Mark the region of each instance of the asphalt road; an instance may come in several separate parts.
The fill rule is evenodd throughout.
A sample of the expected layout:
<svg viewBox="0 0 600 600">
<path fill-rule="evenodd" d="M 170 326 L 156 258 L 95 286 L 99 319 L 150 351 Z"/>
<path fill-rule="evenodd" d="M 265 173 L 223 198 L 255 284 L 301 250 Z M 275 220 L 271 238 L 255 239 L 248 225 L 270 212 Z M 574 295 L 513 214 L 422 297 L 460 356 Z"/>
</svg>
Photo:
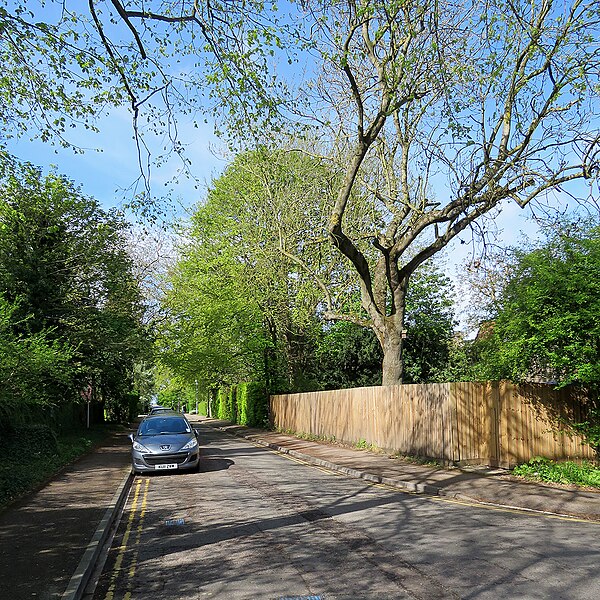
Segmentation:
<svg viewBox="0 0 600 600">
<path fill-rule="evenodd" d="M 315 468 L 206 427 L 202 427 L 201 471 L 193 474 L 161 474 L 136 477 L 123 516 L 94 596 L 96 600 L 150 598 L 173 599 L 220 598 L 229 600 L 298 598 L 345 599 L 461 598 L 470 599 L 597 599 L 600 595 L 600 524 L 489 508 L 422 496 L 410 495 Z"/>
</svg>

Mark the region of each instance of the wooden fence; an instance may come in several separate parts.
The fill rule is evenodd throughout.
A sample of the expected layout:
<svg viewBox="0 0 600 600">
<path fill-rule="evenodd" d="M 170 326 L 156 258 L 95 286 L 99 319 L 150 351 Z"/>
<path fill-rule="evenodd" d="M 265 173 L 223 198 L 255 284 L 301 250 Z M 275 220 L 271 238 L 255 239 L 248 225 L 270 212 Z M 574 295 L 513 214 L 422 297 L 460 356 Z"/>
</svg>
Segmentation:
<svg viewBox="0 0 600 600">
<path fill-rule="evenodd" d="M 569 419 L 582 420 L 585 410 L 585 402 L 574 390 L 566 389 L 556 391 L 550 385 L 538 384 L 516 385 L 506 381 L 495 382 L 406 385 L 362 388 L 271 396 L 271 423 L 279 429 L 328 438 L 351 444 L 364 443 L 402 454 L 433 458 L 453 463 L 511 467 L 538 455 L 558 460 L 594 458 L 594 451 L 564 425 Z"/>
</svg>

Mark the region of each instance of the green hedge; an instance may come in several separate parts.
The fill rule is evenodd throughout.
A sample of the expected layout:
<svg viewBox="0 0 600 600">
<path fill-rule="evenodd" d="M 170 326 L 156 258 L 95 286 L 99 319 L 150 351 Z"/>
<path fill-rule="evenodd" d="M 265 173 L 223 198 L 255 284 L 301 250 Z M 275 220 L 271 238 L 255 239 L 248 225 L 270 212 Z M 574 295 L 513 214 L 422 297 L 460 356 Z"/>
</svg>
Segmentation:
<svg viewBox="0 0 600 600">
<path fill-rule="evenodd" d="M 263 427 L 268 426 L 268 396 L 265 384 L 261 382 L 247 382 L 236 385 L 219 388 L 215 396 L 215 403 L 211 405 L 213 409 L 213 416 L 222 419 L 248 426 Z"/>
<path fill-rule="evenodd" d="M 214 418 L 218 418 L 219 410 L 219 398 L 218 389 L 213 388 L 209 390 L 210 414 Z"/>
<path fill-rule="evenodd" d="M 265 385 L 260 382 L 247 382 L 238 385 L 237 401 L 238 407 L 238 423 L 249 426 L 266 427 L 268 419 L 268 397 Z"/>
<path fill-rule="evenodd" d="M 230 421 L 237 422 L 237 385 L 233 385 L 229 388 L 229 392 L 227 396 L 227 410 L 225 418 Z"/>
<path fill-rule="evenodd" d="M 216 411 L 215 416 L 219 419 L 227 419 L 227 403 L 229 394 L 229 390 L 225 386 L 218 389 L 216 396 Z"/>
</svg>

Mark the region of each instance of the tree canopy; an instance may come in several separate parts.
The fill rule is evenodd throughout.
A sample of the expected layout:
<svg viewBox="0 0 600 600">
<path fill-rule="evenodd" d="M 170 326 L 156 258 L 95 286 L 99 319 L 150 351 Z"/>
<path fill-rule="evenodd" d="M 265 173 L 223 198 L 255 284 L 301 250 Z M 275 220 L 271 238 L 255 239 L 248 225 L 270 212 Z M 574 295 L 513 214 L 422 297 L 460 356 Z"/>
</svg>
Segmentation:
<svg viewBox="0 0 600 600">
<path fill-rule="evenodd" d="M 381 350 L 371 330 L 361 325 L 359 316 L 336 323 L 326 323 L 330 303 L 322 299 L 335 296 L 337 303 L 355 304 L 354 314 L 361 315 L 357 279 L 349 277 L 339 257 L 327 242 L 326 227 L 320 207 L 331 198 L 331 190 L 338 174 L 327 169 L 327 165 L 297 151 L 270 151 L 262 150 L 238 155 L 222 176 L 213 182 L 205 202 L 197 207 L 185 232 L 180 257 L 168 278 L 164 302 L 165 316 L 159 340 L 162 360 L 175 374 L 208 386 L 252 379 L 266 380 L 270 391 L 288 391 L 381 384 Z M 413 382 L 436 381 L 448 360 L 448 347 L 454 329 L 449 282 L 433 264 L 419 270 L 408 290 L 408 317 L 407 380 Z M 355 218 L 358 224 L 363 215 L 357 214 Z"/>
<path fill-rule="evenodd" d="M 3 82 L 6 99 L 4 119 L 15 132 L 22 128 L 27 109 L 46 120 L 40 125 L 43 137 L 56 128 L 60 137 L 68 124 L 96 113 L 102 103 L 129 104 L 142 157 L 144 127 L 167 135 L 172 150 L 185 153 L 176 136 L 176 115 L 213 108 L 230 135 L 246 143 L 281 144 L 282 138 L 305 136 L 298 149 L 329 161 L 336 174 L 334 200 L 321 206 L 330 243 L 345 258 L 345 270 L 358 278 L 362 313 L 383 349 L 383 384 L 397 383 L 403 379 L 407 289 L 416 269 L 485 215 L 492 215 L 509 201 L 523 207 L 552 193 L 585 196 L 598 176 L 598 93 L 600 8 L 594 0 L 447 3 L 414 1 L 381 3 L 371 1 L 266 3 L 260 2 L 131 2 L 90 0 L 87 13 L 64 2 L 53 2 L 55 23 L 40 21 L 25 8 L 14 9 L 5 3 L 0 13 L 4 61 L 17 75 Z M 347 307 L 321 285 L 330 318 L 348 319 Z M 365 207 L 365 198 L 371 203 L 360 228 L 351 227 L 349 215 L 357 205 Z M 20 61 L 23 55 L 39 87 L 9 87 L 12 81 L 29 81 Z M 51 82 L 64 74 L 67 87 L 52 89 Z M 48 91 L 49 106 L 37 96 L 37 89 Z M 303 258 L 297 252 L 286 250 L 299 266 Z M 69 91 L 78 92 L 71 107 Z M 70 115 L 47 121 L 54 113 Z M 321 140 L 308 148 L 305 140 Z"/>
<path fill-rule="evenodd" d="M 0 181 L 0 294 L 3 300 L 3 334 L 12 349 L 3 359 L 21 351 L 31 356 L 33 350 L 46 353 L 48 373 L 63 387 L 54 390 L 53 403 L 81 401 L 81 392 L 89 388 L 98 399 L 117 405 L 132 390 L 133 364 L 148 351 L 146 332 L 142 324 L 143 307 L 138 286 L 132 275 L 131 261 L 126 251 L 124 233 L 127 224 L 115 211 L 105 212 L 95 200 L 86 197 L 69 181 L 55 174 L 44 176 L 40 170 L 30 165 L 15 165 Z M 39 383 L 41 403 L 50 401 L 50 395 L 43 393 L 43 377 Z"/>
<path fill-rule="evenodd" d="M 484 367 L 491 378 L 508 378 L 516 381 L 527 379 L 553 380 L 563 386 L 571 383 L 588 384 L 600 382 L 600 290 L 599 286 L 600 266 L 600 229 L 597 223 L 591 225 L 564 221 L 546 230 L 546 239 L 526 249 L 512 249 L 505 269 L 508 273 L 494 307 L 487 335 Z"/>
</svg>

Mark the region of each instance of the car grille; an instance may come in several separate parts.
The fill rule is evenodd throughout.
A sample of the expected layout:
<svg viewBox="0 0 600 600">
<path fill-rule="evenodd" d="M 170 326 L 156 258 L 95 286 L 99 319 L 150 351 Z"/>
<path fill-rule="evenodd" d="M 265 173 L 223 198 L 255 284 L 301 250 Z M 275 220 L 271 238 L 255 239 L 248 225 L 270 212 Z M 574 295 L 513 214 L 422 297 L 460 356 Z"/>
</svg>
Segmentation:
<svg viewBox="0 0 600 600">
<path fill-rule="evenodd" d="M 188 457 L 188 452 L 178 452 L 180 453 L 161 454 L 157 455 L 153 454 L 144 454 L 143 456 L 144 460 L 148 465 L 169 464 L 173 463 L 180 464 L 184 463 Z"/>
</svg>

